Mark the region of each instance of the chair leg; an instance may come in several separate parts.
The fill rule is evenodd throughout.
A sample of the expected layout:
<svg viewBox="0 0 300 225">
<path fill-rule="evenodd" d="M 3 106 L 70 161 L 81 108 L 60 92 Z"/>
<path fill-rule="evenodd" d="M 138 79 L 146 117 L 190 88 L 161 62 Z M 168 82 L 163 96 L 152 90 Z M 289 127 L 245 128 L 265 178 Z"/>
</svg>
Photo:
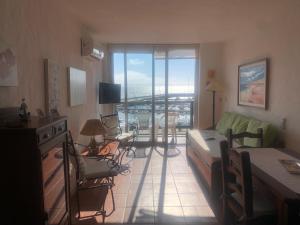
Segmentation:
<svg viewBox="0 0 300 225">
<path fill-rule="evenodd" d="M 81 217 L 81 212 L 80 205 L 79 194 L 78 185 L 76 188 L 76 199 L 77 205 L 78 219 L 82 218 Z"/>
</svg>

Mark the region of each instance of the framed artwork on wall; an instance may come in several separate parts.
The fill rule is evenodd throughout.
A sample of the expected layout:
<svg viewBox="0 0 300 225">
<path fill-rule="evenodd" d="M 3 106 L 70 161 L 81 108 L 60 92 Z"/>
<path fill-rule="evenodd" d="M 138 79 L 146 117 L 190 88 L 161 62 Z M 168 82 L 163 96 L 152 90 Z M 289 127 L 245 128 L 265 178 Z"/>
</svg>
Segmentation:
<svg viewBox="0 0 300 225">
<path fill-rule="evenodd" d="M 14 49 L 12 48 L 6 43 L 0 39 L 0 86 L 18 86 L 18 77 L 17 64 L 16 55 Z"/>
<path fill-rule="evenodd" d="M 86 71 L 85 71 L 71 67 L 69 67 L 68 70 L 68 77 L 69 97 L 69 105 L 71 106 L 75 106 L 84 104 L 86 100 Z"/>
<path fill-rule="evenodd" d="M 45 98 L 46 114 L 49 114 L 52 109 L 54 109 L 59 110 L 60 100 L 60 81 L 59 83 L 60 77 L 61 67 L 55 62 L 49 59 L 44 59 L 44 64 L 45 84 Z"/>
<path fill-rule="evenodd" d="M 251 106 L 260 108 L 267 109 L 267 105 L 268 79 L 268 59 L 266 58 L 257 61 L 241 65 L 238 68 L 238 105 L 247 106 Z"/>
</svg>

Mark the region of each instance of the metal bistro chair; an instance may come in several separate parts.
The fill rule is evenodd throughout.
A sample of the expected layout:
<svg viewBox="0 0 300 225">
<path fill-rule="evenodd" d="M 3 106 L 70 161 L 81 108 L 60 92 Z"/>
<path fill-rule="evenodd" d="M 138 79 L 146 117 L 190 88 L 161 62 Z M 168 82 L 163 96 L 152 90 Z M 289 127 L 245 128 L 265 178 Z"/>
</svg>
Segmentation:
<svg viewBox="0 0 300 225">
<path fill-rule="evenodd" d="M 229 149 L 227 140 L 220 143 L 221 152 L 223 184 L 223 193 L 222 197 L 223 201 L 223 224 L 226 225 L 242 224 L 249 225 L 259 225 L 276 224 L 275 207 L 273 203 L 264 193 L 253 190 L 252 181 L 251 165 L 249 153 L 245 151 L 240 153 L 233 149 Z"/>
<path fill-rule="evenodd" d="M 168 125 L 167 129 L 171 131 L 172 138 L 172 142 L 174 139 L 174 143 L 177 144 L 177 135 L 176 128 L 177 122 L 179 115 L 179 113 L 177 112 L 168 112 Z M 168 141 L 168 137 L 166 138 L 165 135 L 165 117 L 164 114 L 161 118 L 162 134 L 162 142 L 164 142 L 166 140 Z"/>
<path fill-rule="evenodd" d="M 114 163 L 110 163 L 111 159 L 102 156 L 94 157 L 82 156 L 80 152 L 75 145 L 70 131 L 69 130 L 68 145 L 69 153 L 71 157 L 71 161 L 74 165 L 75 169 L 76 183 L 76 195 L 77 201 L 78 219 L 82 218 L 81 215 L 81 209 L 79 195 L 80 191 L 88 190 L 98 188 L 102 188 L 106 187 L 110 190 L 112 198 L 113 208 L 113 212 L 115 209 L 115 204 L 114 200 L 112 187 L 114 186 L 114 177 L 119 174 L 119 167 L 114 166 Z M 103 222 L 105 219 L 105 217 L 109 216 L 104 209 L 105 205 L 105 200 L 101 207 L 101 210 L 97 212 L 93 215 L 86 217 L 91 217 L 101 215 L 103 216 Z"/>
<path fill-rule="evenodd" d="M 107 116 L 100 115 L 102 124 L 106 132 L 105 136 L 105 140 L 112 141 L 112 140 L 116 140 L 120 142 L 120 146 L 123 150 L 121 157 L 120 164 L 122 161 L 123 157 L 125 153 L 129 154 L 129 152 L 132 152 L 134 157 L 135 157 L 135 150 L 133 149 L 133 145 L 135 141 L 136 135 L 136 130 L 130 133 L 124 132 L 122 130 L 119 119 L 118 114 L 119 113 L 114 113 L 116 114 L 106 115 Z"/>
</svg>

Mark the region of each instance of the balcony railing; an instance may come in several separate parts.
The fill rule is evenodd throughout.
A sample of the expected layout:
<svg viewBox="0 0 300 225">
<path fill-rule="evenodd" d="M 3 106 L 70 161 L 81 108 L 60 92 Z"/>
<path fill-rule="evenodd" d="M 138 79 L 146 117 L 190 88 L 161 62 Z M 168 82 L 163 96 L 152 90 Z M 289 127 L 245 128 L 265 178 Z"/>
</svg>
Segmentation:
<svg viewBox="0 0 300 225">
<path fill-rule="evenodd" d="M 152 105 L 153 103 L 151 97 L 141 97 L 128 99 L 127 106 L 128 124 L 128 129 L 130 130 L 136 127 L 138 127 L 141 132 L 138 134 L 147 136 L 151 135 L 152 121 Z M 176 125 L 177 132 L 184 134 L 186 128 L 191 128 L 193 125 L 194 109 L 193 107 L 194 103 L 194 99 L 193 95 L 189 94 L 173 94 L 169 95 L 168 102 L 168 112 L 174 112 L 178 114 Z M 155 96 L 154 107 L 155 129 L 156 135 L 161 135 L 161 129 L 164 125 L 165 106 L 165 95 Z M 125 104 L 122 103 L 116 106 L 118 111 L 121 124 L 121 127 L 125 128 Z"/>
</svg>

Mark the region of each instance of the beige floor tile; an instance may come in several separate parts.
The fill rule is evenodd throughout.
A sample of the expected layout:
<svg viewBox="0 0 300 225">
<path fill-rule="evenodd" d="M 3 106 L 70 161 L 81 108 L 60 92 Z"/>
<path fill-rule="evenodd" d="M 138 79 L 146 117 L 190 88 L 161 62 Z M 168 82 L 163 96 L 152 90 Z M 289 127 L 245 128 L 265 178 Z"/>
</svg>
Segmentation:
<svg viewBox="0 0 300 225">
<path fill-rule="evenodd" d="M 115 207 L 118 208 L 125 208 L 126 206 L 127 194 L 122 194 L 114 193 L 114 197 Z M 112 199 L 111 194 L 109 194 L 106 199 L 105 205 L 105 209 L 108 211 L 110 211 L 113 207 Z"/>
<path fill-rule="evenodd" d="M 154 184 L 158 183 L 162 184 L 160 183 L 171 183 L 175 185 L 174 182 L 173 176 L 170 174 L 165 174 L 161 175 L 161 174 L 159 175 L 153 174 L 152 179 L 153 177 L 153 182 Z"/>
<path fill-rule="evenodd" d="M 174 180 L 176 182 L 197 182 L 196 177 L 195 179 L 194 175 L 190 174 L 173 174 Z"/>
<path fill-rule="evenodd" d="M 124 216 L 124 223 L 128 223 L 145 224 L 153 224 L 155 220 L 155 214 L 154 207 L 149 207 L 143 206 L 145 207 L 140 206 L 142 207 L 132 207 L 126 208 Z"/>
<path fill-rule="evenodd" d="M 184 224 L 185 221 L 182 208 L 180 207 L 164 207 L 162 208 L 158 208 L 157 211 L 157 215 L 155 218 L 155 223 L 172 224 L 174 223 L 179 224 Z"/>
<path fill-rule="evenodd" d="M 171 194 L 167 193 L 162 195 L 157 193 L 158 194 L 154 194 L 154 206 L 165 207 L 180 207 L 181 205 L 180 200 L 178 196 L 178 194 Z"/>
<path fill-rule="evenodd" d="M 176 194 L 177 192 L 176 185 L 175 187 L 174 183 L 163 183 L 165 184 L 158 183 L 154 183 L 153 185 L 153 189 L 155 194 L 158 193 L 162 193 L 160 192 L 171 194 Z"/>
<path fill-rule="evenodd" d="M 180 199 L 181 205 L 184 206 L 208 206 L 208 202 L 207 201 L 203 195 L 204 194 L 194 193 L 188 193 L 186 194 L 178 194 Z"/>
<path fill-rule="evenodd" d="M 124 175 L 120 175 L 115 178 L 115 185 L 113 188 L 116 207 L 115 211 L 105 220 L 106 224 L 126 223 L 145 224 L 186 224 L 190 225 L 194 224 L 217 225 L 217 223 L 213 213 L 209 207 L 207 202 L 192 170 L 188 165 L 186 159 L 185 146 L 177 146 L 166 153 L 171 157 L 164 158 L 164 150 L 157 147 L 157 151 L 153 150 L 151 155 L 151 159 L 147 157 L 131 159 L 125 157 L 124 161 L 129 162 L 130 172 Z M 94 205 L 100 205 L 95 199 L 99 198 L 99 192 L 88 194 L 84 198 L 84 202 L 88 203 L 84 213 L 90 215 L 94 213 Z M 75 224 L 82 225 L 102 224 L 102 216 L 97 216 Z M 108 213 L 112 211 L 112 204 L 110 192 L 106 198 L 105 207 Z M 139 152 L 140 157 L 143 152 Z M 148 155 L 151 149 L 148 149 Z M 147 170 L 144 169 L 148 166 Z"/>
<path fill-rule="evenodd" d="M 125 211 L 125 207 L 123 208 L 116 208 L 114 212 L 112 214 L 105 218 L 105 222 L 108 223 L 123 223 L 123 220 Z M 100 216 L 99 218 L 99 222 L 102 222 Z"/>
<path fill-rule="evenodd" d="M 204 206 L 202 207 L 183 207 L 183 211 L 185 219 L 185 220 L 187 223 L 198 222 L 215 222 L 217 221 L 214 214 L 210 208 L 211 207 Z"/>
<path fill-rule="evenodd" d="M 131 207 L 144 206 L 148 206 L 153 207 L 154 203 L 153 196 L 153 191 L 151 192 L 146 192 L 144 191 L 140 193 L 134 193 L 130 194 L 127 196 L 126 207 Z"/>
<path fill-rule="evenodd" d="M 142 175 L 132 175 L 131 178 L 131 183 L 143 183 L 141 184 L 150 183 L 154 182 L 152 180 L 152 175 L 148 174 L 146 176 Z"/>
<path fill-rule="evenodd" d="M 175 182 L 178 194 L 179 193 L 202 193 L 202 191 L 198 184 L 194 182 L 184 182 L 176 181 L 175 179 Z"/>
</svg>

